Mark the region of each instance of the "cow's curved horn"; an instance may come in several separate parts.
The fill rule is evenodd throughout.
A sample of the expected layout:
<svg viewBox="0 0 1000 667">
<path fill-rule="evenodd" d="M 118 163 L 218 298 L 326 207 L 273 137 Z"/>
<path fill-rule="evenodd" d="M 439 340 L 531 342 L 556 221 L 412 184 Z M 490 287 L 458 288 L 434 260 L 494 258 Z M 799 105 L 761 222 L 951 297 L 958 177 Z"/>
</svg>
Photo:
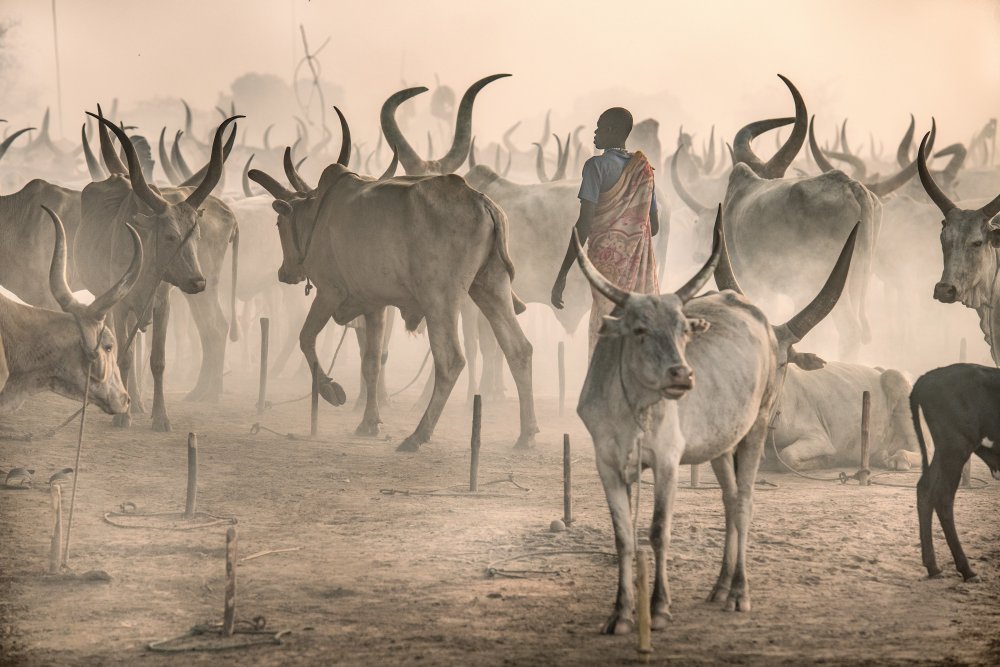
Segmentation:
<svg viewBox="0 0 1000 667">
<path fill-rule="evenodd" d="M 967 156 L 967 150 L 963 144 L 959 143 L 955 143 L 948 146 L 934 154 L 934 158 L 952 156 L 942 173 L 942 178 L 944 183 L 948 184 L 952 183 L 962 167 Z"/>
<path fill-rule="evenodd" d="M 824 173 L 834 170 L 835 168 L 826 157 L 819 146 L 814 134 L 815 115 L 812 115 L 808 131 L 808 136 L 811 152 L 818 168 Z"/>
<path fill-rule="evenodd" d="M 222 176 L 224 160 L 222 140 L 226 127 L 237 119 L 246 117 L 242 115 L 228 117 L 217 129 L 213 141 L 210 161 L 204 178 L 195 191 L 186 199 L 186 203 L 196 209 L 201 205 L 218 183 Z"/>
<path fill-rule="evenodd" d="M 980 209 L 980 211 L 988 220 L 1000 213 L 1000 194 L 997 197 Z"/>
<path fill-rule="evenodd" d="M 336 163 L 346 167 L 350 163 L 352 145 L 350 128 L 344 115 L 338 107 L 333 107 L 339 118 L 342 132 L 342 143 L 340 152 Z"/>
<path fill-rule="evenodd" d="M 165 144 L 165 127 L 162 127 L 160 137 L 159 135 L 158 150 L 160 165 L 171 185 L 178 186 L 182 180 L 178 176 L 170 160 Z"/>
<path fill-rule="evenodd" d="M 925 191 L 942 212 L 946 216 L 956 205 L 948 198 L 936 183 L 930 173 L 926 163 L 925 150 L 929 137 L 929 133 L 922 138 L 917 158 L 918 164 L 918 171 L 922 185 Z"/>
<path fill-rule="evenodd" d="M 846 125 L 849 119 L 845 118 L 842 123 L 840 131 L 841 152 L 845 154 L 853 157 L 853 154 L 851 150 L 847 139 L 846 132 Z"/>
<path fill-rule="evenodd" d="M 413 87 L 396 92 L 387 99 L 383 105 L 380 114 L 381 127 L 388 143 L 394 150 L 407 173 L 423 173 L 426 169 L 426 162 L 419 157 L 402 134 L 395 119 L 395 111 L 401 103 L 415 96 L 428 91 L 427 87 Z"/>
<path fill-rule="evenodd" d="M 245 197 L 249 198 L 254 196 L 251 189 L 248 174 L 252 162 L 256 154 L 251 154 L 245 164 L 242 174 L 242 187 Z"/>
<path fill-rule="evenodd" d="M 533 142 L 533 144 L 536 148 L 536 176 L 540 183 L 544 183 L 551 182 L 545 171 L 543 147 L 539 142 Z"/>
<path fill-rule="evenodd" d="M 808 123 L 808 118 L 805 104 L 799 92 L 789 79 L 780 74 L 778 75 L 788 88 L 793 98 L 795 107 L 795 117 L 788 119 L 772 119 L 749 124 L 738 132 L 733 143 L 734 153 L 739 162 L 744 162 L 756 173 L 763 178 L 781 178 L 800 150 L 806 138 Z M 767 163 L 763 163 L 750 149 L 750 141 L 762 133 L 794 122 L 794 127 L 788 139 Z"/>
<path fill-rule="evenodd" d="M 476 156 L 475 139 L 474 135 L 470 143 L 470 147 L 468 159 L 470 169 L 477 166 Z"/>
<path fill-rule="evenodd" d="M 683 149 L 679 146 L 673 155 L 671 161 L 670 170 L 672 183 L 675 190 L 683 202 L 697 214 L 701 215 L 710 209 L 699 202 L 696 198 L 687 192 L 679 176 L 678 171 L 677 164 L 680 152 Z"/>
<path fill-rule="evenodd" d="M 479 80 L 470 86 L 463 96 L 460 102 L 456 122 L 456 128 L 452 146 L 446 155 L 438 161 L 438 172 L 443 173 L 451 173 L 459 169 L 466 159 L 472 132 L 472 111 L 475 99 L 479 91 L 488 84 L 498 79 L 512 76 L 509 74 L 495 74 Z"/>
<path fill-rule="evenodd" d="M 545 148 L 549 139 L 551 133 L 550 129 L 551 125 L 551 114 L 552 110 L 548 109 L 546 113 L 542 134 L 539 142 L 543 148 Z"/>
<path fill-rule="evenodd" d="M 125 154 L 128 165 L 128 173 L 132 190 L 140 200 L 157 213 L 162 213 L 168 206 L 167 201 L 149 187 L 145 180 L 137 154 L 131 141 L 121 128 L 101 116 L 86 112 L 98 120 L 101 126 L 110 129 L 116 136 Z M 119 161 L 110 145 L 110 139 L 106 143 L 108 150 L 105 154 L 105 162 L 109 162 L 107 152 L 111 153 L 115 161 Z M 102 141 L 102 153 L 104 150 L 105 141 Z M 112 165 L 108 164 L 110 170 Z"/>
<path fill-rule="evenodd" d="M 86 133 L 86 123 L 81 125 L 81 143 L 87 166 L 93 182 L 104 180 L 107 176 L 102 167 L 99 161 L 92 151 Z M 0 151 L 1 156 L 3 151 Z"/>
<path fill-rule="evenodd" d="M 736 167 L 737 162 L 734 151 L 731 145 L 727 141 L 725 144 L 729 154 L 731 162 L 731 167 Z"/>
<path fill-rule="evenodd" d="M 54 224 L 55 234 L 55 244 L 49 272 L 49 285 L 51 293 L 62 310 L 69 313 L 78 313 L 86 307 L 78 301 L 68 287 L 66 276 L 67 254 L 65 232 L 63 224 L 58 215 L 44 204 L 40 206 L 48 214 Z"/>
<path fill-rule="evenodd" d="M 89 316 L 98 320 L 103 320 L 108 311 L 112 308 L 127 295 L 138 280 L 141 272 L 143 260 L 143 249 L 139 235 L 132 225 L 126 223 L 126 227 L 130 235 L 133 247 L 133 255 L 128 268 L 121 278 L 104 293 L 96 298 L 86 309 Z"/>
<path fill-rule="evenodd" d="M 713 234 L 713 248 L 710 256 L 704 265 L 690 280 L 674 293 L 684 303 L 695 297 L 709 279 L 713 276 L 719 263 L 722 249 L 722 217 L 720 204 L 717 213 Z"/>
<path fill-rule="evenodd" d="M 806 334 L 828 315 L 838 301 L 846 282 L 860 225 L 860 220 L 852 230 L 842 250 L 832 271 L 820 292 L 804 309 L 794 316 L 784 325 L 791 334 L 798 340 L 802 340 Z"/>
<path fill-rule="evenodd" d="M 830 158 L 845 162 L 850 165 L 852 170 L 851 177 L 857 180 L 861 180 L 866 176 L 867 168 L 863 160 L 851 153 L 845 152 L 830 151 L 828 155 Z"/>
<path fill-rule="evenodd" d="M 767 165 L 756 156 L 750 147 L 750 141 L 766 132 L 795 122 L 795 118 L 788 117 L 758 121 L 744 126 L 734 137 L 731 153 L 734 163 L 743 163 L 750 167 L 757 175 L 763 177 Z"/>
<path fill-rule="evenodd" d="M 107 128 L 104 123 L 98 123 L 98 130 L 101 156 L 108 171 L 112 174 L 128 175 L 128 169 L 122 162 L 120 157 L 113 147 Z M 103 114 L 100 104 L 98 104 L 98 119 L 103 119 Z"/>
<path fill-rule="evenodd" d="M 915 159 L 902 170 L 893 176 L 878 182 L 868 183 L 864 184 L 870 191 L 878 196 L 884 196 L 903 186 L 917 173 L 919 160 Z M 929 139 L 923 153 L 925 159 L 931 152 L 936 136 L 936 122 L 932 120 L 932 126 Z"/>
<path fill-rule="evenodd" d="M 269 194 L 277 200 L 287 201 L 295 197 L 297 194 L 291 191 L 286 188 L 275 179 L 266 173 L 256 169 L 252 169 L 247 172 L 248 178 L 262 186 Z"/>
<path fill-rule="evenodd" d="M 263 139 L 264 147 L 266 151 L 271 151 L 270 138 L 269 140 L 270 133 L 274 126 L 274 122 L 266 128 L 264 132 Z"/>
<path fill-rule="evenodd" d="M 912 113 L 910 115 L 910 123 L 897 149 L 897 162 L 900 167 L 906 167 L 911 161 L 909 157 L 910 151 L 914 136 L 915 130 L 915 119 Z"/>
<path fill-rule="evenodd" d="M 183 131 L 176 131 L 175 138 L 171 150 L 171 158 L 173 166 L 179 177 L 182 177 L 181 182 L 191 178 L 193 174 L 182 154 L 179 142 L 180 138 L 185 135 Z"/>
<path fill-rule="evenodd" d="M 398 155 L 394 149 L 392 159 L 389 165 L 383 173 L 378 179 L 380 182 L 394 177 L 398 167 Z"/>
<path fill-rule="evenodd" d="M 510 170 L 512 162 L 512 152 L 507 153 L 508 158 L 504 169 L 502 173 L 502 176 L 506 177 Z"/>
<path fill-rule="evenodd" d="M 714 274 L 715 281 L 717 286 L 720 291 L 728 289 L 743 295 L 744 293 L 736 279 L 723 228 L 720 258 Z M 721 217 L 721 203 L 718 209 L 717 217 Z"/>
<path fill-rule="evenodd" d="M 286 147 L 283 156 L 283 164 L 286 177 L 294 189 L 302 193 L 309 193 L 313 190 L 299 175 L 292 160 L 290 147 Z"/>
<path fill-rule="evenodd" d="M 702 167 L 704 174 L 709 175 L 714 170 L 715 166 L 714 130 L 714 123 L 710 130 L 710 136 L 707 145 L 707 150 L 704 151 L 704 157 Z"/>
<path fill-rule="evenodd" d="M 2 158 L 13 142 L 15 140 L 21 135 L 25 133 L 37 129 L 33 127 L 29 127 L 16 131 L 5 139 L 0 145 L 0 158 Z"/>
<path fill-rule="evenodd" d="M 552 181 L 565 180 L 570 150 L 570 144 L 571 134 L 567 134 L 565 144 L 559 141 L 559 137 L 555 136 L 558 144 L 559 150 L 557 162 L 557 169 L 552 178 Z"/>
<path fill-rule="evenodd" d="M 577 230 L 574 227 L 573 236 L 578 262 L 584 274 L 590 283 L 603 295 L 617 305 L 621 306 L 625 304 L 630 295 L 627 291 L 620 289 L 604 277 L 597 268 L 593 266 L 582 247 Z"/>
<path fill-rule="evenodd" d="M 502 136 L 502 142 L 504 146 L 509 153 L 513 153 L 519 150 L 514 145 L 511 137 L 520 125 L 522 121 L 518 121 L 505 131 Z"/>
<path fill-rule="evenodd" d="M 211 163 L 210 162 L 204 166 L 181 183 L 181 187 L 194 187 L 201 183 Z M 227 138 L 223 148 L 223 164 L 227 161 L 235 142 L 238 127 L 234 125 Z M 225 175 L 223 171 L 220 181 L 224 186 L 224 181 Z"/>
<path fill-rule="evenodd" d="M 293 116 L 297 126 L 297 133 L 302 142 L 302 144 L 304 151 L 308 152 L 309 148 L 309 135 L 307 125 L 302 119 L 297 116 Z"/>
</svg>

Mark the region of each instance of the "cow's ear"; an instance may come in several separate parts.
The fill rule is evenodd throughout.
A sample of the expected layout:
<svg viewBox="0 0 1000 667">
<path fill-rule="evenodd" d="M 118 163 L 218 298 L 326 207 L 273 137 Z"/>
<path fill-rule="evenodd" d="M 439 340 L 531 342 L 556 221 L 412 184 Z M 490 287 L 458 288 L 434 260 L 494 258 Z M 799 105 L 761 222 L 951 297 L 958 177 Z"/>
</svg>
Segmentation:
<svg viewBox="0 0 1000 667">
<path fill-rule="evenodd" d="M 604 316 L 598 333 L 602 336 L 620 336 L 625 334 L 625 328 L 621 318 L 609 316 Z"/>
<path fill-rule="evenodd" d="M 800 353 L 789 347 L 788 362 L 793 363 L 804 370 L 810 371 L 824 368 L 826 364 L 825 360 L 813 353 Z"/>
<path fill-rule="evenodd" d="M 276 200 L 272 202 L 272 207 L 274 211 L 280 215 L 284 215 L 289 216 L 292 214 L 292 209 L 291 205 L 287 202 L 283 200 Z"/>
<path fill-rule="evenodd" d="M 688 318 L 688 323 L 691 328 L 692 333 L 697 334 L 703 333 L 709 330 L 711 325 L 707 320 L 700 318 Z"/>
<path fill-rule="evenodd" d="M 992 226 L 991 225 L 987 232 L 987 239 L 991 247 L 996 248 L 1000 248 L 1000 228 Z"/>
</svg>

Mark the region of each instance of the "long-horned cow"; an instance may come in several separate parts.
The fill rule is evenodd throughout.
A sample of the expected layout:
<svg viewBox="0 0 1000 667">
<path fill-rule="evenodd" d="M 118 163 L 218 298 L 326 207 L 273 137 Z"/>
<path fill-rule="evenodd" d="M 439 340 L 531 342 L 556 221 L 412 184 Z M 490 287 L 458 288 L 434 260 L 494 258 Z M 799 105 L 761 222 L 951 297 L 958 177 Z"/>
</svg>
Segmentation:
<svg viewBox="0 0 1000 667">
<path fill-rule="evenodd" d="M 725 598 L 728 610 L 749 611 L 751 604 L 746 571 L 747 537 L 751 518 L 753 489 L 771 412 L 779 390 L 778 370 L 790 362 L 812 369 L 823 364 L 815 355 L 796 353 L 792 347 L 835 306 L 845 283 L 858 231 L 851 231 L 834 268 L 819 295 L 788 322 L 773 328 L 763 313 L 735 290 L 696 296 L 715 270 L 718 287 L 739 289 L 726 253 L 719 207 L 712 255 L 700 271 L 675 293 L 656 295 L 629 293 L 614 286 L 595 269 L 578 245 L 578 259 L 589 281 L 617 307 L 605 321 L 589 367 L 577 410 L 594 440 L 597 466 L 612 516 L 620 577 L 614 609 L 603 630 L 607 633 L 627 632 L 633 626 L 633 560 L 635 548 L 630 496 L 631 485 L 638 481 L 639 467 L 654 469 L 654 509 L 650 537 L 655 557 L 655 580 L 651 605 L 653 628 L 664 628 L 671 613 L 666 564 L 679 466 L 710 461 L 723 493 L 726 530 L 721 572 L 708 600 Z"/>
<path fill-rule="evenodd" d="M 14 411 L 32 395 L 47 390 L 78 401 L 89 395 L 89 400 L 109 414 L 121 414 L 129 409 L 130 400 L 118 371 L 116 338 L 105 324 L 106 315 L 130 290 L 139 278 L 143 261 L 142 245 L 139 236 L 131 226 L 125 226 L 132 245 L 132 255 L 127 270 L 88 306 L 78 302 L 66 283 L 67 245 L 65 231 L 58 215 L 46 207 L 55 229 L 55 244 L 49 272 L 49 288 L 62 313 L 20 304 L 0 295 L 0 415 Z"/>
</svg>

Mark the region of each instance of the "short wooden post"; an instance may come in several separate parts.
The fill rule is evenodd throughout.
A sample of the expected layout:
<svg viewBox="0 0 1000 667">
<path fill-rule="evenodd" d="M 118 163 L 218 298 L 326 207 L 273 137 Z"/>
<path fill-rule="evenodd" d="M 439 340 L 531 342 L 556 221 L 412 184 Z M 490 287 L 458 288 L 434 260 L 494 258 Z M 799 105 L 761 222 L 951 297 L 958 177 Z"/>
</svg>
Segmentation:
<svg viewBox="0 0 1000 667">
<path fill-rule="evenodd" d="M 645 554 L 641 549 L 637 549 L 636 554 L 636 607 L 638 626 L 638 640 L 637 649 L 643 662 L 648 662 L 652 650 L 651 641 L 651 618 L 648 564 Z"/>
<path fill-rule="evenodd" d="M 268 374 L 269 327 L 269 318 L 260 317 L 261 337 L 260 360 L 259 391 L 257 407 L 257 415 L 261 414 L 265 411 Z"/>
<path fill-rule="evenodd" d="M 223 636 L 232 636 L 235 628 L 236 612 L 236 575 L 237 553 L 237 534 L 235 526 L 230 526 L 226 534 L 226 583 L 224 603 Z"/>
<path fill-rule="evenodd" d="M 563 434 L 563 469 L 564 511 L 563 523 L 568 527 L 573 522 L 572 505 L 572 482 L 571 459 L 571 451 L 570 438 L 569 434 Z"/>
<path fill-rule="evenodd" d="M 51 542 L 51 546 L 48 570 L 49 574 L 57 574 L 61 571 L 62 559 L 63 525 L 62 518 L 61 495 L 61 488 L 59 484 L 51 484 L 50 491 L 51 500 L 54 512 L 54 527 Z"/>
<path fill-rule="evenodd" d="M 195 513 L 197 493 L 198 461 L 198 442 L 196 433 L 188 433 L 187 450 L 188 473 L 187 480 L 187 487 L 185 509 L 185 518 L 192 518 Z"/>
<path fill-rule="evenodd" d="M 870 401 L 871 403 L 870 391 L 863 391 L 862 404 L 861 437 L 861 467 L 858 473 L 858 477 L 860 485 L 864 486 L 869 484 L 871 472 L 869 468 L 870 458 Z"/>
<path fill-rule="evenodd" d="M 698 488 L 700 481 L 700 469 L 698 464 L 691 464 L 690 467 L 690 484 L 691 488 Z"/>
<path fill-rule="evenodd" d="M 311 421 L 310 434 L 313 438 L 318 434 L 319 380 L 319 367 L 317 362 L 313 362 L 311 366 L 312 379 L 311 400 Z"/>
<path fill-rule="evenodd" d="M 560 341 L 557 348 L 558 368 L 559 396 L 559 413 L 561 417 L 564 413 L 565 397 L 565 343 Z"/>
<path fill-rule="evenodd" d="M 960 339 L 959 354 L 959 363 L 965 363 L 967 359 L 967 341 L 964 337 Z"/>
<path fill-rule="evenodd" d="M 473 401 L 473 418 L 472 423 L 471 446 L 470 474 L 469 491 L 474 492 L 478 491 L 478 474 L 479 456 L 481 441 L 481 416 L 482 402 L 480 394 L 475 394 Z"/>
</svg>

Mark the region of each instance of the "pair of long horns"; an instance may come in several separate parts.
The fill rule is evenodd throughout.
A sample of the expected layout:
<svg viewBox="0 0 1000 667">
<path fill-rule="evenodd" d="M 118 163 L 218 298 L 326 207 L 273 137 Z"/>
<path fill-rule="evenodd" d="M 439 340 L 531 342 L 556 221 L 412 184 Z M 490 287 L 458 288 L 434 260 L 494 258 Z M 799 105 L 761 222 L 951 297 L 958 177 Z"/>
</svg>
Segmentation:
<svg viewBox="0 0 1000 667">
<path fill-rule="evenodd" d="M 4 140 L 0 145 L 0 158 L 3 157 L 11 145 L 18 137 L 25 133 L 37 129 L 33 127 L 29 127 L 16 131 Z"/>
<path fill-rule="evenodd" d="M 103 320 L 109 310 L 113 307 L 132 289 L 140 275 L 143 258 L 143 251 L 140 237 L 134 228 L 126 223 L 133 245 L 133 256 L 128 268 L 121 278 L 89 305 L 84 305 L 78 301 L 68 287 L 66 276 L 67 253 L 65 229 L 59 216 L 51 209 L 43 205 L 41 207 L 52 220 L 55 232 L 55 245 L 49 275 L 50 290 L 62 310 L 75 315 L 84 316 L 97 320 Z"/>
<path fill-rule="evenodd" d="M 536 148 L 536 173 L 537 177 L 541 183 L 552 182 L 565 179 L 570 151 L 570 146 L 571 134 L 567 134 L 565 146 L 557 134 L 553 134 L 557 144 L 557 168 L 551 179 L 547 176 L 545 168 L 543 147 L 541 143 L 536 142 L 533 144 Z"/>
<path fill-rule="evenodd" d="M 708 212 L 710 208 L 702 204 L 691 194 L 686 189 L 682 182 L 678 173 L 678 161 L 681 151 L 690 149 L 690 145 L 682 142 L 678 142 L 678 146 L 671 159 L 670 169 L 671 179 L 674 188 L 681 200 L 699 216 Z"/>
<path fill-rule="evenodd" d="M 780 74 L 778 75 L 788 88 L 793 98 L 795 106 L 795 117 L 772 119 L 754 122 L 744 127 L 736 134 L 733 144 L 733 157 L 735 162 L 745 163 L 760 177 L 770 179 L 781 178 L 804 144 L 808 126 L 807 109 L 799 92 L 789 79 Z M 767 163 L 763 162 L 755 155 L 750 147 L 750 142 L 764 132 L 794 123 L 794 127 L 788 139 Z"/>
<path fill-rule="evenodd" d="M 512 162 L 512 154 L 508 151 L 506 165 L 501 171 L 501 147 L 497 144 L 494 159 L 493 171 L 497 174 L 506 177 L 510 170 Z M 477 164 L 475 141 L 475 136 L 471 140 L 468 160 L 470 169 L 475 168 Z"/>
<path fill-rule="evenodd" d="M 436 160 L 425 160 L 418 155 L 403 135 L 395 119 L 395 111 L 401 103 L 415 96 L 428 91 L 426 87 L 409 88 L 398 92 L 389 97 L 382 106 L 380 117 L 381 127 L 387 142 L 398 156 L 399 163 L 408 175 L 443 174 L 454 173 L 466 160 L 470 149 L 472 132 L 471 127 L 472 112 L 475 99 L 480 90 L 494 80 L 510 76 L 510 74 L 496 74 L 481 79 L 473 84 L 462 97 L 457 114 L 455 134 L 451 148 L 443 158 Z"/>
<path fill-rule="evenodd" d="M 924 189 L 945 216 L 957 207 L 939 187 L 930 172 L 926 163 L 925 148 L 929 140 L 929 135 L 925 135 L 921 142 L 917 159 L 920 179 Z M 988 220 L 1000 213 L 1000 194 L 998 196 L 981 208 L 978 211 Z"/>
<path fill-rule="evenodd" d="M 292 159 L 292 147 L 286 147 L 283 156 L 283 165 L 286 177 L 295 190 L 302 193 L 308 193 L 314 190 L 297 172 L 297 166 Z M 339 108 L 335 106 L 334 109 L 339 118 L 342 132 L 342 140 L 341 149 L 336 163 L 347 167 L 351 158 L 352 146 L 350 129 L 345 117 Z M 302 122 L 296 117 L 297 122 Z"/>
</svg>

